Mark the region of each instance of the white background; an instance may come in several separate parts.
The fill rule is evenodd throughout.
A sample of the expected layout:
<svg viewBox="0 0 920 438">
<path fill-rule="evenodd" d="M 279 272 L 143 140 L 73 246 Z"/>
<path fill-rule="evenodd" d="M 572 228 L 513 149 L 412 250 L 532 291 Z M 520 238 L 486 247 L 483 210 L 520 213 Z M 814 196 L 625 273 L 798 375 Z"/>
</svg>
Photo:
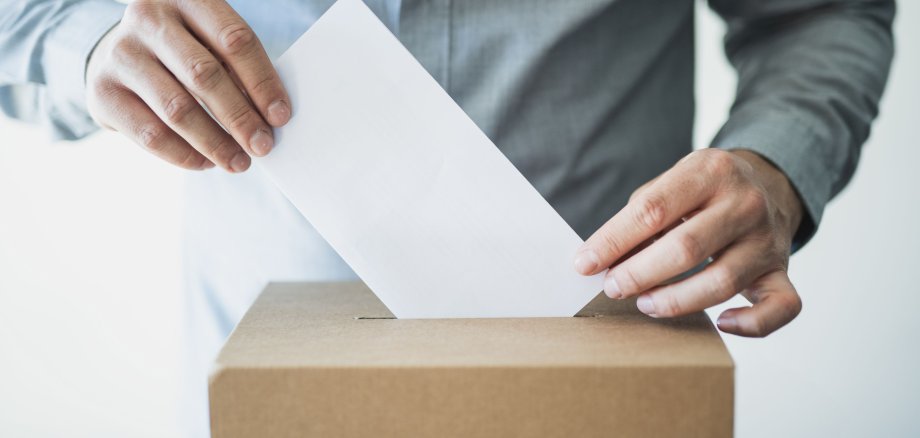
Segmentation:
<svg viewBox="0 0 920 438">
<path fill-rule="evenodd" d="M 99 134 L 77 144 L 49 144 L 47 136 L 35 128 L 0 118 L 0 436 L 159 437 L 176 435 L 175 406 L 178 363 L 180 206 L 183 173 L 159 162 L 112 133 Z M 916 144 L 920 90 L 920 51 L 911 44 L 919 40 L 920 2 L 902 0 L 896 27 L 898 54 L 879 118 L 851 186 L 829 206 L 818 236 L 792 260 L 791 275 L 805 302 L 803 314 L 788 327 L 762 341 L 725 337 L 737 365 L 736 430 L 738 437 L 885 436 L 920 436 L 920 317 L 920 291 L 915 277 L 920 269 L 920 170 L 920 145 Z M 700 4 L 698 35 L 698 116 L 696 145 L 705 145 L 724 120 L 732 98 L 735 77 L 721 54 L 722 23 Z"/>
</svg>

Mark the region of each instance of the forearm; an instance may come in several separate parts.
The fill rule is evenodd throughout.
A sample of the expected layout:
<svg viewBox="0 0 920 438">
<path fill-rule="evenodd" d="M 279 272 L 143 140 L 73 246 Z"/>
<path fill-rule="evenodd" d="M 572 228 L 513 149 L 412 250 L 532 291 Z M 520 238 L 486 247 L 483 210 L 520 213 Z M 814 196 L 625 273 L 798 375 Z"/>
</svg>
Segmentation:
<svg viewBox="0 0 920 438">
<path fill-rule="evenodd" d="M 713 147 L 751 150 L 766 158 L 784 172 L 802 199 L 806 213 L 796 244 L 802 245 L 810 236 L 821 218 L 825 204 L 845 186 L 854 171 L 862 144 L 868 136 L 871 123 L 877 113 L 877 105 L 885 85 L 893 52 L 891 29 L 894 7 L 892 2 L 826 2 L 822 5 L 776 10 L 745 1 L 728 4 L 712 1 L 713 5 L 729 22 L 729 31 L 726 41 L 726 51 L 739 76 L 737 98 L 729 119 L 713 142 Z"/>
<path fill-rule="evenodd" d="M 22 0 L 0 9 L 0 69 L 0 110 L 11 117 L 43 123 L 56 138 L 72 139 L 82 137 L 97 128 L 86 111 L 84 76 L 85 67 L 88 56 L 95 44 L 121 17 L 123 6 L 110 0 Z"/>
</svg>

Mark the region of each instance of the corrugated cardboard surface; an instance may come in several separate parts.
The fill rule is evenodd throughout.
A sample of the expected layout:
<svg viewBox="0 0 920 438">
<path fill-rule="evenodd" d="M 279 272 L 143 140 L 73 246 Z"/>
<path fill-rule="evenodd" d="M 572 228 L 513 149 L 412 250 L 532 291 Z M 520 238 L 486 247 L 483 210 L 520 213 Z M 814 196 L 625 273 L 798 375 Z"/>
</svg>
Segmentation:
<svg viewBox="0 0 920 438">
<path fill-rule="evenodd" d="M 237 327 L 219 355 L 210 382 L 212 435 L 216 437 L 386 436 L 552 436 L 723 437 L 732 435 L 733 405 L 733 362 L 714 328 L 704 313 L 671 320 L 656 320 L 636 312 L 634 302 L 609 300 L 601 295 L 574 318 L 396 320 L 362 283 L 270 284 Z"/>
</svg>

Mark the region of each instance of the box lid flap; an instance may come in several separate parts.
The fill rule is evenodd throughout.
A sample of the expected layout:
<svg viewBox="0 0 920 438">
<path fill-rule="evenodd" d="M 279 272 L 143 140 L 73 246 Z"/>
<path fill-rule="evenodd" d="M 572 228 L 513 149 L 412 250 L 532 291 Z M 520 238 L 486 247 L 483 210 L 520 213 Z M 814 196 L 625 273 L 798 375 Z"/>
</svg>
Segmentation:
<svg viewBox="0 0 920 438">
<path fill-rule="evenodd" d="M 611 300 L 600 294 L 575 317 L 562 318 L 430 319 L 392 319 L 392 315 L 367 287 L 357 282 L 343 283 L 273 283 L 263 292 L 228 339 L 217 360 L 218 369 L 234 368 L 321 367 L 564 367 L 733 367 L 732 361 L 717 331 L 704 312 L 674 319 L 653 319 L 637 311 L 634 300 Z"/>
</svg>

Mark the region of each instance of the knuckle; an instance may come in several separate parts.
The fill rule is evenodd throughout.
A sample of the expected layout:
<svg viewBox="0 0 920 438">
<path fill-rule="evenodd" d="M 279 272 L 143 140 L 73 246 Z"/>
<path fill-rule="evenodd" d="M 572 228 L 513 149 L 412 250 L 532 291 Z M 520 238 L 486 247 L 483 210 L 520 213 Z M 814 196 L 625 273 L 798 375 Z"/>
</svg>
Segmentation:
<svg viewBox="0 0 920 438">
<path fill-rule="evenodd" d="M 237 130 L 252 123 L 255 115 L 251 108 L 247 105 L 241 105 L 240 107 L 231 111 L 228 116 L 225 124 L 226 128 L 232 132 Z"/>
<path fill-rule="evenodd" d="M 110 105 L 121 100 L 122 96 L 122 92 L 120 88 L 113 83 L 110 79 L 102 77 L 96 77 L 87 83 L 88 93 L 88 107 L 103 106 Z"/>
<path fill-rule="evenodd" d="M 221 139 L 213 141 L 207 143 L 204 147 L 203 153 L 217 163 L 223 165 L 227 165 L 236 154 L 238 149 L 234 141 L 227 139 Z"/>
<path fill-rule="evenodd" d="M 95 77 L 87 78 L 86 85 L 88 100 L 105 100 L 111 92 L 107 90 L 109 88 L 106 80 L 101 76 L 93 76 Z"/>
<path fill-rule="evenodd" d="M 226 149 L 224 140 L 209 140 L 196 145 L 196 149 L 203 154 L 219 164 L 225 163 L 226 161 L 221 159 L 221 151 Z"/>
<path fill-rule="evenodd" d="M 189 149 L 190 150 L 186 150 L 183 157 L 177 161 L 177 166 L 187 169 L 198 169 L 204 164 L 204 160 L 202 156 L 194 151 Z"/>
<path fill-rule="evenodd" d="M 719 149 L 708 149 L 706 152 L 705 166 L 709 175 L 726 175 L 732 173 L 735 168 L 735 158 L 731 152 Z"/>
<path fill-rule="evenodd" d="M 656 312 L 658 316 L 667 317 L 677 316 L 683 314 L 683 307 L 676 295 L 672 294 L 666 294 L 663 300 L 658 301 L 655 306 Z"/>
<path fill-rule="evenodd" d="M 138 140 L 141 146 L 150 151 L 157 152 L 161 151 L 165 146 L 165 136 L 164 131 L 159 125 L 147 125 L 140 128 L 137 135 Z"/>
<path fill-rule="evenodd" d="M 206 91 L 212 89 L 220 82 L 223 77 L 224 71 L 218 60 L 212 58 L 207 59 L 198 58 L 191 58 L 187 63 L 187 76 L 193 88 L 200 91 Z"/>
<path fill-rule="evenodd" d="M 686 267 L 699 263 L 705 255 L 703 246 L 698 237 L 694 233 L 686 232 L 677 235 L 676 247 L 674 255 L 678 265 Z"/>
<path fill-rule="evenodd" d="M 637 225 L 645 229 L 656 231 L 661 229 L 666 225 L 665 222 L 667 216 L 666 201 L 660 195 L 652 194 L 641 195 L 637 200 L 636 215 Z"/>
<path fill-rule="evenodd" d="M 171 20 L 175 21 L 175 14 L 169 11 L 166 3 L 159 1 L 147 1 L 141 0 L 132 2 L 127 6 L 122 20 L 129 32 L 137 34 L 141 36 L 152 36 L 169 41 L 168 28 L 167 23 Z"/>
<path fill-rule="evenodd" d="M 124 98 L 121 89 L 105 81 L 99 81 L 91 86 L 87 94 L 86 108 L 89 114 L 98 124 L 104 128 L 114 130 L 113 121 L 118 119 L 114 116 L 123 102 Z"/>
<path fill-rule="evenodd" d="M 614 269 L 611 275 L 613 275 L 622 293 L 626 296 L 632 296 L 637 294 L 643 290 L 641 285 L 634 272 L 628 265 L 621 265 L 620 269 Z"/>
<path fill-rule="evenodd" d="M 226 25 L 219 31 L 218 40 L 224 52 L 229 55 L 236 55 L 248 53 L 255 47 L 256 37 L 253 31 L 245 24 L 241 22 L 235 21 Z"/>
<path fill-rule="evenodd" d="M 120 36 L 112 42 L 110 52 L 111 60 L 120 65 L 129 65 L 135 62 L 140 52 L 139 46 L 132 38 Z"/>
<path fill-rule="evenodd" d="M 727 300 L 733 296 L 738 292 L 738 280 L 735 274 L 728 268 L 721 266 L 713 266 L 710 275 L 713 287 L 712 290 L 714 297 L 721 301 Z"/>
<path fill-rule="evenodd" d="M 186 95 L 178 95 L 170 98 L 164 107 L 164 116 L 167 122 L 175 126 L 182 125 L 193 111 L 196 105 L 190 97 Z"/>
<path fill-rule="evenodd" d="M 279 79 L 273 75 L 269 75 L 269 77 L 262 79 L 252 87 L 252 95 L 278 95 L 278 97 L 271 100 L 277 100 L 281 98 L 282 92 L 282 87 Z"/>
<path fill-rule="evenodd" d="M 126 7 L 122 21 L 134 27 L 158 20 L 160 16 L 160 5 L 158 2 L 138 0 L 130 3 Z"/>
<path fill-rule="evenodd" d="M 600 236 L 604 246 L 603 252 L 619 257 L 620 255 L 624 254 L 623 249 L 623 245 L 613 233 L 609 232 L 603 232 Z"/>
<path fill-rule="evenodd" d="M 760 190 L 756 189 L 749 189 L 743 195 L 739 207 L 744 214 L 750 217 L 765 217 L 769 207 L 766 194 Z"/>
<path fill-rule="evenodd" d="M 169 43 L 175 39 L 176 26 L 170 25 L 163 21 L 150 22 L 144 26 L 144 32 L 146 33 L 146 37 L 159 42 L 165 42 Z"/>
<path fill-rule="evenodd" d="M 788 298 L 786 298 L 783 306 L 787 312 L 787 320 L 791 320 L 798 316 L 802 309 L 802 301 L 800 297 L 797 293 L 788 294 Z"/>
</svg>

